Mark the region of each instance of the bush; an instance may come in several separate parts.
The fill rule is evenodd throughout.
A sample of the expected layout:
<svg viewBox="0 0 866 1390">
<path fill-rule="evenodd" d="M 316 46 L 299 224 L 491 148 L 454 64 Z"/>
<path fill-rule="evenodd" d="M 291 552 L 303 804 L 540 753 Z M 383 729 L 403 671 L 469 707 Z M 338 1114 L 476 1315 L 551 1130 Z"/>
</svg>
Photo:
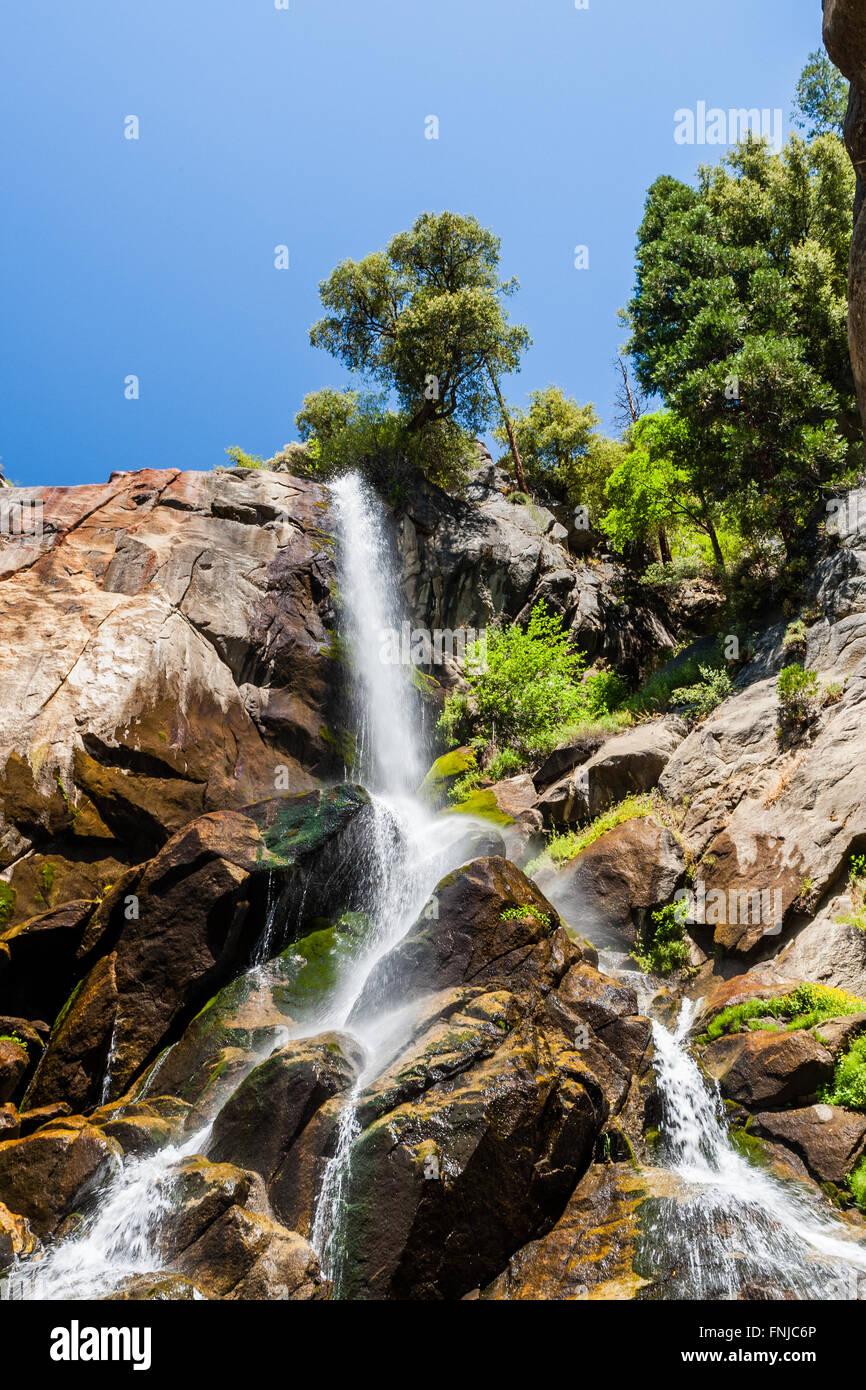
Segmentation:
<svg viewBox="0 0 866 1390">
<path fill-rule="evenodd" d="M 780 724 L 778 735 L 783 744 L 794 739 L 803 732 L 815 716 L 818 697 L 818 678 L 815 671 L 793 664 L 782 669 L 777 680 L 777 690 L 780 708 Z"/>
<path fill-rule="evenodd" d="M 231 446 L 224 451 L 231 460 L 234 467 L 260 470 L 266 467 L 264 460 L 259 456 L 253 456 L 245 452 L 238 446 Z"/>
<path fill-rule="evenodd" d="M 591 697 L 580 680 L 586 660 L 571 644 L 568 633 L 562 630 L 562 619 L 549 611 L 541 601 L 534 606 L 526 629 L 515 623 L 487 632 L 486 662 L 480 644 L 467 654 L 467 676 L 471 689 L 470 700 L 453 711 L 451 705 L 462 697 L 451 696 L 439 721 L 438 730 L 453 737 L 458 729 L 463 730 L 462 717 L 470 711 L 475 731 L 488 742 L 509 745 L 523 754 L 565 721 L 575 721 L 589 712 Z"/>
<path fill-rule="evenodd" d="M 486 770 L 487 775 L 493 783 L 517 775 L 527 763 L 514 749 L 503 749 L 493 758 Z"/>
<path fill-rule="evenodd" d="M 632 819 L 650 815 L 654 808 L 654 799 L 651 793 L 632 795 L 600 815 L 588 825 L 581 829 L 564 835 L 553 834 L 544 853 L 526 867 L 526 873 L 530 876 L 542 866 L 551 863 L 558 865 L 568 862 L 573 859 L 591 844 L 618 825 Z"/>
<path fill-rule="evenodd" d="M 700 664 L 699 670 L 702 680 L 695 685 L 675 688 L 671 693 L 669 703 L 673 706 L 684 706 L 688 714 L 696 718 L 702 718 L 708 715 L 724 700 L 732 693 L 733 686 L 729 673 L 725 670 Z"/>
<path fill-rule="evenodd" d="M 851 1047 L 837 1063 L 832 1083 L 826 1088 L 822 1097 L 827 1103 L 857 1110 L 866 1110 L 866 1036 L 862 1036 L 853 1043 Z"/>
<path fill-rule="evenodd" d="M 818 1026 L 825 1019 L 866 1011 L 866 1001 L 841 990 L 814 983 L 803 983 L 788 994 L 767 999 L 757 997 L 721 1010 L 711 1021 L 700 1041 L 712 1041 L 727 1033 L 737 1032 L 743 1027 L 767 1029 L 766 1019 L 779 1019 L 787 1032 Z"/>
<path fill-rule="evenodd" d="M 858 1165 L 849 1176 L 849 1186 L 855 1201 L 862 1211 L 866 1212 L 866 1158 L 863 1158 Z"/>
<path fill-rule="evenodd" d="M 646 942 L 643 931 L 638 933 L 632 957 L 642 971 L 666 977 L 688 964 L 689 947 L 685 935 L 685 924 L 689 906 L 684 899 L 666 906 L 652 914 L 653 931 L 650 940 Z"/>
</svg>

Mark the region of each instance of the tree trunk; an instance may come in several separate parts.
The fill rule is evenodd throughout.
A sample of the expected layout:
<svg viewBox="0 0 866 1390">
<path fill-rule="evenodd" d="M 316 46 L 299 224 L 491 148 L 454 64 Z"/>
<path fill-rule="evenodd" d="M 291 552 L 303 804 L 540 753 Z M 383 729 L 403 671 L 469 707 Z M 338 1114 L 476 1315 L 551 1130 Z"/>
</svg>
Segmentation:
<svg viewBox="0 0 866 1390">
<path fill-rule="evenodd" d="M 726 567 L 724 557 L 720 546 L 715 528 L 711 517 L 707 513 L 706 520 L 707 531 L 710 540 L 715 560 L 720 569 L 725 573 Z"/>
<path fill-rule="evenodd" d="M 505 426 L 514 463 L 515 471 L 519 490 L 528 495 L 528 489 L 519 452 L 517 446 L 512 426 L 495 374 L 488 364 L 488 371 L 500 409 Z"/>
<path fill-rule="evenodd" d="M 672 562 L 672 554 L 666 531 L 663 525 L 658 527 L 658 537 L 660 557 L 663 564 Z"/>
</svg>

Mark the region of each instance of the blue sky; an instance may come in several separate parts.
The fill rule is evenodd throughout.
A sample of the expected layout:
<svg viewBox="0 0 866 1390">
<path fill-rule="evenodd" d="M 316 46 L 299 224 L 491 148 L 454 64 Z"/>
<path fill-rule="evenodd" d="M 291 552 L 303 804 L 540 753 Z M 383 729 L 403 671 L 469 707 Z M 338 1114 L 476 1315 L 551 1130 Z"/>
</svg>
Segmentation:
<svg viewBox="0 0 866 1390">
<path fill-rule="evenodd" d="M 284 11 L 271 0 L 85 0 L 84 4 L 6 4 L 0 24 L 0 156 L 3 170 L 0 227 L 0 453 L 7 476 L 22 484 L 101 481 L 115 468 L 211 468 L 233 443 L 266 457 L 295 436 L 294 416 L 306 391 L 348 384 L 344 369 L 308 344 L 308 329 L 319 313 L 317 286 L 339 260 L 376 250 L 424 210 L 470 212 L 501 235 L 503 272 L 522 281 L 510 311 L 528 325 L 535 344 L 508 385 L 509 400 L 554 380 L 609 420 L 616 382 L 610 362 L 622 337 L 615 316 L 632 288 L 634 240 L 647 187 L 663 171 L 691 179 L 697 164 L 724 152 L 674 143 L 674 111 L 697 106 L 783 108 L 787 131 L 792 92 L 807 54 L 821 43 L 819 0 L 590 0 L 586 11 L 565 0 L 296 0 Z M 290 270 L 274 269 L 274 247 L 290 249 Z M 574 269 L 576 245 L 589 247 L 589 270 Z M 140 119 L 140 140 L 123 138 L 128 115 Z M 439 140 L 424 139 L 427 116 L 439 118 Z M 139 377 L 139 400 L 125 400 L 124 382 Z"/>
</svg>

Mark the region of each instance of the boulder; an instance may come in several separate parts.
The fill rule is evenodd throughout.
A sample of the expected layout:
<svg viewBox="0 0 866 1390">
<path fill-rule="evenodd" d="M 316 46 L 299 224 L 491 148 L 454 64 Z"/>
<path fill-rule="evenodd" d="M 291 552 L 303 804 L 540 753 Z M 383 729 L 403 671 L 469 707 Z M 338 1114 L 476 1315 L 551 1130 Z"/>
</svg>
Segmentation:
<svg viewBox="0 0 866 1390">
<path fill-rule="evenodd" d="M 787 944 L 777 958 L 776 965 L 780 972 L 845 990 L 859 997 L 866 997 L 866 932 L 851 923 L 837 920 L 844 910 L 835 899 L 827 911 L 822 911 Z"/>
<path fill-rule="evenodd" d="M 269 1186 L 289 1159 L 291 1148 L 318 1109 L 330 1099 L 350 1088 L 358 1077 L 363 1055 L 351 1037 L 333 1033 L 297 1041 L 275 1052 L 252 1070 L 219 1112 L 214 1122 L 209 1154 L 215 1162 L 230 1162 L 259 1173 Z"/>
<path fill-rule="evenodd" d="M 813 1095 L 832 1078 L 834 1067 L 833 1055 L 810 1032 L 758 1030 L 721 1037 L 701 1049 L 700 1058 L 708 1073 L 718 1081 L 723 1095 L 752 1109 L 778 1106 Z"/>
<path fill-rule="evenodd" d="M 468 772 L 477 770 L 477 758 L 474 750 L 469 747 L 460 747 L 438 757 L 432 764 L 419 789 L 419 797 L 435 809 L 447 808 L 449 791 L 456 781 Z"/>
<path fill-rule="evenodd" d="M 567 774 L 539 798 L 538 805 L 548 825 L 564 826 L 588 822 L 630 795 L 649 791 L 656 786 L 670 759 L 688 732 L 680 719 L 666 718 L 642 723 L 609 739 L 574 772 Z"/>
<path fill-rule="evenodd" d="M 599 946 L 633 944 L 638 931 L 648 924 L 652 913 L 670 901 L 684 880 L 686 866 L 682 851 L 672 832 L 650 817 L 637 817 L 616 826 L 559 869 L 543 868 L 537 875 L 537 883 L 570 927 Z"/>
<path fill-rule="evenodd" d="M 749 1132 L 788 1147 L 804 1162 L 811 1175 L 818 1181 L 841 1185 L 866 1151 L 866 1116 L 822 1103 L 804 1108 L 775 1112 L 757 1112 L 749 1127 Z"/>
<path fill-rule="evenodd" d="M 117 1005 L 116 956 L 113 954 L 98 961 L 84 980 L 75 988 L 55 1024 L 48 1047 L 42 1056 L 23 1102 L 32 1109 L 63 1100 L 77 1110 L 84 1110 L 97 1104 L 103 1093 L 102 1077 L 108 1060 Z"/>
<path fill-rule="evenodd" d="M 14 1262 L 31 1254 L 37 1248 L 37 1241 L 27 1219 L 14 1213 L 0 1202 L 0 1276 Z"/>
<path fill-rule="evenodd" d="M 119 1166 L 120 1147 L 94 1127 L 84 1124 L 79 1128 L 64 1128 L 49 1126 L 28 1137 L 0 1143 L 0 1201 L 17 1214 L 27 1218 L 34 1232 L 41 1237 L 50 1234 L 77 1205 L 96 1190 Z"/>
<path fill-rule="evenodd" d="M 171 1171 L 166 1208 L 161 1215 L 157 1237 L 158 1248 L 166 1265 L 175 1266 L 183 1252 L 200 1238 L 210 1226 L 235 1205 L 244 1206 L 254 1193 L 254 1176 L 231 1164 L 213 1163 L 199 1154 L 180 1161 Z"/>
<path fill-rule="evenodd" d="M 64 903 L 17 925 L 0 934 L 0 948 L 4 945 L 9 949 L 7 957 L 0 949 L 0 1010 L 19 1010 L 28 1018 L 54 1018 L 68 994 L 77 952 L 87 923 L 96 906 L 94 901 L 78 900 Z"/>
<path fill-rule="evenodd" d="M 322 1299 L 324 1293 L 318 1259 L 309 1244 L 297 1233 L 289 1231 L 264 1215 L 233 1206 L 208 1227 L 195 1243 L 187 1248 L 177 1262 L 178 1271 L 191 1279 L 211 1297 L 232 1300 L 271 1300 L 308 1301 Z"/>
<path fill-rule="evenodd" d="M 0 1103 L 5 1103 L 15 1098 L 21 1087 L 29 1065 L 28 1051 L 19 1041 L 13 1038 L 0 1037 Z"/>
<path fill-rule="evenodd" d="M 10 1139 L 20 1138 L 20 1123 L 18 1111 L 13 1104 L 5 1104 L 0 1107 L 0 1143 Z"/>
<path fill-rule="evenodd" d="M 556 911 L 528 879 L 507 860 L 493 857 L 476 860 L 442 879 L 417 922 L 397 946 L 373 968 L 349 1019 L 350 1024 L 376 1012 L 382 998 L 409 997 L 466 983 L 481 985 L 507 984 L 512 976 L 519 973 L 536 946 L 547 941 L 560 924 Z"/>
<path fill-rule="evenodd" d="M 132 1276 L 123 1281 L 115 1291 L 105 1296 L 105 1301 L 206 1301 L 207 1296 L 194 1283 L 180 1275 L 157 1273 Z"/>
</svg>

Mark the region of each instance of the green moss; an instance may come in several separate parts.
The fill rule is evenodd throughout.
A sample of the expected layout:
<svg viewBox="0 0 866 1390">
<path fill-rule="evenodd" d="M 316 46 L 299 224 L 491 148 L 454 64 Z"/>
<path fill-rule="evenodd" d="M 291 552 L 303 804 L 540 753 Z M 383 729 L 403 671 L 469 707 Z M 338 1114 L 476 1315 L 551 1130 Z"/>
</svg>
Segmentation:
<svg viewBox="0 0 866 1390">
<path fill-rule="evenodd" d="M 324 725 L 320 730 L 320 736 L 324 744 L 341 758 L 345 765 L 350 768 L 354 765 L 356 758 L 356 740 L 354 734 L 347 730 L 340 730 L 332 731 Z"/>
<path fill-rule="evenodd" d="M 477 771 L 477 762 L 475 750 L 470 747 L 462 747 L 444 754 L 435 760 L 426 775 L 419 789 L 419 795 L 433 805 L 442 805 L 449 789 L 453 783 L 466 774 Z"/>
<path fill-rule="evenodd" d="M 6 882 L 0 880 L 0 931 L 5 930 L 15 913 L 17 898 L 17 892 Z"/>
<path fill-rule="evenodd" d="M 449 807 L 450 811 L 474 816 L 488 820 L 499 826 L 507 826 L 513 824 L 513 818 L 503 811 L 499 806 L 493 791 L 489 789 L 480 789 L 473 792 L 461 803 Z"/>
<path fill-rule="evenodd" d="M 299 858 L 315 849 L 340 827 L 347 812 L 369 802 L 365 792 L 352 786 L 338 786 L 319 793 L 285 797 L 272 823 L 261 831 L 270 867 L 287 867 L 296 863 Z"/>
<path fill-rule="evenodd" d="M 748 1133 L 747 1129 L 742 1127 L 732 1127 L 729 1132 L 729 1137 L 733 1148 L 744 1158 L 755 1167 L 767 1167 L 770 1161 L 764 1143 L 757 1137 Z"/>
<path fill-rule="evenodd" d="M 55 867 L 49 860 L 40 866 L 39 875 L 39 880 L 40 886 L 37 892 L 37 896 L 40 897 L 47 907 L 50 905 L 50 896 L 53 886 L 56 873 Z"/>
</svg>

